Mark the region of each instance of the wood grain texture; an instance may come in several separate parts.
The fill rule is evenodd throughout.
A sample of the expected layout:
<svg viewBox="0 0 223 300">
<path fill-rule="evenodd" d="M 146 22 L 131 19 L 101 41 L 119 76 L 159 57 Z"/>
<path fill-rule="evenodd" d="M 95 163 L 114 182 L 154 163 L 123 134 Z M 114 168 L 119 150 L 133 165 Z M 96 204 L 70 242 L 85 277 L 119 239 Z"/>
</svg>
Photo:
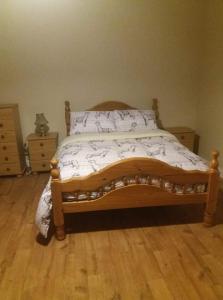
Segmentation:
<svg viewBox="0 0 223 300">
<path fill-rule="evenodd" d="M 71 135 L 70 134 L 70 114 L 71 110 L 70 107 L 70 103 L 69 101 L 65 101 L 65 116 L 66 132 L 67 136 Z"/>
<path fill-rule="evenodd" d="M 73 202 L 64 202 L 62 205 L 62 209 L 64 213 L 71 213 L 88 211 L 103 210 L 108 210 L 115 209 L 141 207 L 152 206 L 175 205 L 194 203 L 195 204 L 204 202 L 205 204 L 207 196 L 205 193 L 196 195 L 188 194 L 182 195 L 172 194 L 168 192 L 163 191 L 158 188 L 154 186 L 142 185 L 131 185 L 131 186 L 120 188 L 108 193 L 100 198 L 96 200 L 81 201 Z"/>
<path fill-rule="evenodd" d="M 134 157 L 121 160 L 111 164 L 100 170 L 89 175 L 76 177 L 75 179 L 69 180 L 58 181 L 61 191 L 66 192 L 73 191 L 74 189 L 79 190 L 86 191 L 91 190 L 95 190 L 104 185 L 105 185 L 115 179 L 133 175 L 137 174 L 144 175 L 148 175 L 159 176 L 166 180 L 168 180 L 177 184 L 186 184 L 207 183 L 209 179 L 209 172 L 195 171 L 187 171 L 180 168 L 171 166 L 166 163 L 156 159 L 147 158 L 139 157 Z"/>
<path fill-rule="evenodd" d="M 23 146 L 23 141 L 21 127 L 20 122 L 19 109 L 17 104 L 8 104 L 6 105 L 0 105 L 0 175 L 19 175 L 23 174 L 25 167 L 25 158 Z"/>
<path fill-rule="evenodd" d="M 0 299 L 15 300 L 83 299 L 90 300 L 139 300 L 144 299 L 148 300 L 181 299 L 187 300 L 196 299 L 222 299 L 223 293 L 223 213 L 223 193 L 219 195 L 217 214 L 217 225 L 210 228 L 204 228 L 202 224 L 202 217 L 203 205 L 176 206 L 155 208 L 157 207 L 76 214 L 74 219 L 71 215 L 65 215 L 65 220 L 67 231 L 67 239 L 59 243 L 52 237 L 46 246 L 34 240 L 38 232 L 34 224 L 34 217 L 39 197 L 48 179 L 48 174 L 40 174 L 36 176 L 26 176 L 19 179 L 15 178 L 1 178 L 1 187 L 10 184 L 7 194 L 0 194 L 0 227 L 1 241 L 0 254 Z"/>
<path fill-rule="evenodd" d="M 33 133 L 29 135 L 28 136 L 27 138 L 29 154 L 30 163 L 32 171 L 33 172 L 49 171 L 50 169 L 50 161 L 54 155 L 56 151 L 58 143 L 58 133 L 56 132 L 50 132 L 45 136 L 39 136 Z"/>
<path fill-rule="evenodd" d="M 86 211 L 105 210 L 132 207 L 155 206 L 181 204 L 185 204 L 202 202 L 206 203 L 206 208 L 204 216 L 204 223 L 208 226 L 212 225 L 214 221 L 214 215 L 217 203 L 219 175 L 218 170 L 218 152 L 214 151 L 212 154 L 212 159 L 209 171 L 205 172 L 197 171 L 186 171 L 177 167 L 173 167 L 165 163 L 155 159 L 143 158 L 131 158 L 119 161 L 106 167 L 98 172 L 89 175 L 85 177 L 79 177 L 64 181 L 60 179 L 60 172 L 57 159 L 50 162 L 52 166 L 51 173 L 52 179 L 51 183 L 52 199 L 53 208 L 55 209 L 54 218 L 54 222 L 56 229 L 56 237 L 60 240 L 65 239 L 64 222 L 64 213 L 73 213 Z M 63 192 L 92 191 L 100 190 L 102 186 L 112 182 L 116 179 L 137 174 L 140 175 L 150 175 L 159 177 L 162 181 L 167 180 L 173 184 L 173 188 L 177 184 L 185 184 L 184 189 L 187 184 L 208 184 L 208 189 L 206 193 L 178 194 L 166 191 L 161 187 L 155 187 L 139 184 L 129 185 L 117 190 L 112 190 L 104 196 L 100 196 L 97 200 L 71 202 L 69 203 L 63 202 Z"/>
<path fill-rule="evenodd" d="M 106 101 L 101 103 L 100 103 L 89 109 L 91 111 L 105 111 L 122 110 L 136 109 L 131 106 L 123 102 L 117 101 Z"/>
</svg>

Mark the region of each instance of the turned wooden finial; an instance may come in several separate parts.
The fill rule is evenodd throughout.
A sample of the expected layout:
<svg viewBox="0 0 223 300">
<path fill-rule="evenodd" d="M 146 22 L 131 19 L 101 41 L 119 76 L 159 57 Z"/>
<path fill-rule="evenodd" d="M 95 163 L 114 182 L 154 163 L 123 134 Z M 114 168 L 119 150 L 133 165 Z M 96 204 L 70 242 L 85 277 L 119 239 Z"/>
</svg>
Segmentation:
<svg viewBox="0 0 223 300">
<path fill-rule="evenodd" d="M 70 103 L 69 101 L 65 101 L 65 118 L 66 126 L 67 136 L 69 135 L 70 131 Z"/>
<path fill-rule="evenodd" d="M 157 98 L 153 98 L 152 101 L 152 108 L 155 114 L 156 118 L 156 120 L 158 128 L 162 129 L 163 127 L 161 122 L 159 118 L 159 113 L 158 104 L 158 100 Z"/>
<path fill-rule="evenodd" d="M 212 159 L 210 165 L 210 169 L 212 169 L 218 171 L 219 161 L 218 163 L 219 152 L 217 150 L 213 150 L 212 153 Z"/>
<path fill-rule="evenodd" d="M 52 168 L 51 169 L 51 176 L 53 180 L 57 180 L 60 179 L 60 171 L 58 167 L 58 160 L 54 159 L 52 159 L 50 163 Z"/>
</svg>

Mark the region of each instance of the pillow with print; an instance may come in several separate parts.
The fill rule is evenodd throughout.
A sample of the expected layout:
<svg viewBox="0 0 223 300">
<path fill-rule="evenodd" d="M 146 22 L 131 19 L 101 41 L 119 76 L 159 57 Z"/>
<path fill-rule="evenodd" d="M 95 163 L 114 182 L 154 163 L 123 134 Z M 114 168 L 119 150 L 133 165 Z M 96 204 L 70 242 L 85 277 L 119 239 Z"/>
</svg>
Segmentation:
<svg viewBox="0 0 223 300">
<path fill-rule="evenodd" d="M 111 111 L 81 111 L 79 112 L 71 112 L 70 117 L 70 135 L 84 133 L 107 133 L 116 131 L 116 128 L 113 116 L 113 112 Z"/>
<path fill-rule="evenodd" d="M 117 131 L 124 132 L 129 132 L 144 131 L 156 129 L 158 128 L 156 122 L 156 118 L 155 114 L 153 110 L 115 110 L 114 113 L 114 118 Z"/>
</svg>

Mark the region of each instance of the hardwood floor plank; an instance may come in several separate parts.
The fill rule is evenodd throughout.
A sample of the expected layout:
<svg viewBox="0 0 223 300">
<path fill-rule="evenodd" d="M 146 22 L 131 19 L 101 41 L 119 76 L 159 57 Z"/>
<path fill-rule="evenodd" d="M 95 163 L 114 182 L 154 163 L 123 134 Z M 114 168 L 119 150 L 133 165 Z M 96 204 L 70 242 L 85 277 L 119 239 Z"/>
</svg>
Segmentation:
<svg viewBox="0 0 223 300">
<path fill-rule="evenodd" d="M 155 255 L 158 262 L 162 271 L 163 276 L 168 287 L 175 299 L 200 299 L 199 295 L 196 290 L 194 286 L 192 281 L 187 276 L 187 275 L 181 265 L 177 256 L 177 254 L 174 254 L 174 251 L 169 252 L 169 248 L 168 250 L 159 251 L 155 252 Z"/>
<path fill-rule="evenodd" d="M 49 174 L 39 174 L 35 176 L 25 176 L 21 178 L 11 178 L 0 185 L 0 234 L 1 238 L 0 257 L 0 299 L 13 300 L 74 300 L 135 300 L 174 299 L 178 300 L 215 299 L 223 299 L 223 226 L 222 222 L 211 228 L 205 228 L 201 223 L 201 208 L 179 207 L 168 207 L 139 209 L 71 215 L 66 218 L 68 233 L 65 240 L 58 242 L 53 236 L 45 245 L 36 241 L 37 230 L 34 223 L 35 213 L 40 195 L 48 179 Z M 218 208 L 223 208 L 221 202 Z"/>
<path fill-rule="evenodd" d="M 169 300 L 173 300 L 174 298 L 171 294 L 167 286 L 165 281 L 162 279 L 158 279 L 154 280 L 151 280 L 149 284 L 153 295 L 155 300 L 164 300 L 162 299 Z"/>
<path fill-rule="evenodd" d="M 213 288 L 213 283 L 209 274 L 208 269 L 203 266 L 201 258 L 195 254 L 193 248 L 189 247 L 185 243 L 179 231 L 175 227 L 171 226 L 171 230 L 168 232 L 169 236 L 173 242 L 179 254 L 179 260 L 188 278 L 190 278 L 200 297 L 203 298 L 207 297 L 207 299 L 217 299 L 215 292 Z"/>
</svg>

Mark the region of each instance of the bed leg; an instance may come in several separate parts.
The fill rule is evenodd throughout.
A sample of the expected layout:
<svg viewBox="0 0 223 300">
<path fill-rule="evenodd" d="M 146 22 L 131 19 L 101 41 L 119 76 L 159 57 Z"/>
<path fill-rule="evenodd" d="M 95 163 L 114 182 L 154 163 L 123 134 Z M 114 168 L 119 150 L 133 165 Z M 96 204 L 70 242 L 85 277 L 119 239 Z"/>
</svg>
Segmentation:
<svg viewBox="0 0 223 300">
<path fill-rule="evenodd" d="M 52 160 L 51 163 L 52 168 L 51 171 L 51 178 L 52 176 L 51 185 L 52 200 L 53 210 L 53 217 L 55 229 L 55 235 L 57 240 L 64 240 L 66 235 L 65 236 L 64 223 L 64 216 L 62 204 L 62 195 L 60 187 L 60 171 L 58 167 L 58 161 L 56 160 Z"/>
<path fill-rule="evenodd" d="M 204 224 L 205 227 L 209 227 L 213 226 L 214 222 L 214 213 L 215 212 L 211 213 L 205 211 L 203 224 Z"/>
<path fill-rule="evenodd" d="M 55 226 L 55 235 L 56 239 L 60 241 L 65 239 L 66 235 L 65 234 L 64 225 L 60 225 L 62 226 Z"/>
<path fill-rule="evenodd" d="M 218 197 L 219 178 L 218 163 L 218 158 L 219 154 L 217 151 L 213 151 L 212 154 L 212 160 L 210 166 L 210 173 L 208 185 L 208 190 L 207 201 L 204 216 L 204 225 L 209 227 L 213 225 L 214 221 L 214 216 L 216 208 Z"/>
</svg>

